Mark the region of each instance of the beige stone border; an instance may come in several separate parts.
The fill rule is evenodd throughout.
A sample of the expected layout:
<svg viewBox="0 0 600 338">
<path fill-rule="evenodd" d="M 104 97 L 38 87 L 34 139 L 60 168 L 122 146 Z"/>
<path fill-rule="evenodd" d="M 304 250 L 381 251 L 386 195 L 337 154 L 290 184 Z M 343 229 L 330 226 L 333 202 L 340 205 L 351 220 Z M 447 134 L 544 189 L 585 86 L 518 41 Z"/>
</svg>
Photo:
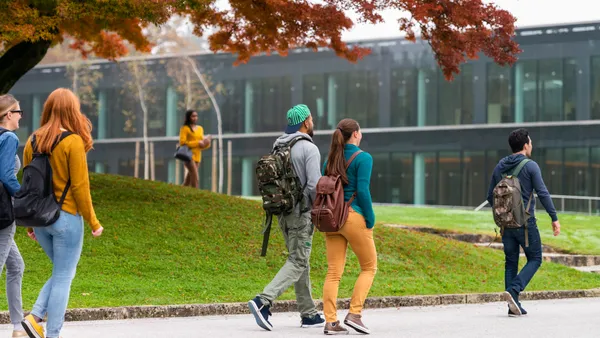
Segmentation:
<svg viewBox="0 0 600 338">
<path fill-rule="evenodd" d="M 66 314 L 66 321 L 122 320 L 126 319 L 184 317 L 219 315 L 249 314 L 247 303 L 222 303 L 217 304 L 170 305 L 164 306 L 137 306 L 110 308 L 69 309 Z M 502 302 L 501 293 L 485 293 L 483 294 L 459 294 L 393 297 L 373 297 L 366 300 L 365 308 L 389 308 L 434 306 L 458 304 L 474 304 L 498 302 Z M 521 295 L 521 300 L 540 300 L 600 297 L 600 288 L 596 289 L 564 291 L 550 291 L 526 292 Z M 277 301 L 271 312 L 297 312 L 295 301 Z M 0 324 L 10 324 L 8 312 L 0 312 Z M 339 299 L 338 304 L 338 309 L 349 309 L 349 299 Z M 322 311 L 322 301 L 316 301 L 318 308 Z"/>
</svg>

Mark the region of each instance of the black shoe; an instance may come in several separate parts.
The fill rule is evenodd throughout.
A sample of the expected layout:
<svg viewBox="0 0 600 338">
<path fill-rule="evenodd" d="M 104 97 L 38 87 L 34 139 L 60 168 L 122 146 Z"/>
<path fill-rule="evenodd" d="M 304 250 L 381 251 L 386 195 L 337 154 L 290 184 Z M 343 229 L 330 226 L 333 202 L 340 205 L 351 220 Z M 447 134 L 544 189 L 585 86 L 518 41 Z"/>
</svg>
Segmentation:
<svg viewBox="0 0 600 338">
<path fill-rule="evenodd" d="M 522 315 L 522 313 L 518 304 L 518 295 L 515 291 L 511 290 L 510 290 L 503 292 L 503 296 L 504 300 L 508 303 L 509 311 L 509 315 L 511 312 L 513 316 L 518 316 Z"/>
<path fill-rule="evenodd" d="M 527 311 L 522 307 L 520 303 L 518 304 L 522 315 L 527 315 Z"/>
<path fill-rule="evenodd" d="M 270 307 L 263 304 L 259 297 L 257 297 L 247 303 L 248 304 L 250 311 L 254 316 L 258 326 L 266 330 L 270 331 L 273 329 L 273 325 L 269 322 L 268 318 L 272 315 L 270 311 Z"/>
<path fill-rule="evenodd" d="M 324 317 L 323 319 L 320 314 L 317 314 L 311 317 L 302 317 L 301 323 L 301 327 L 305 328 L 312 327 L 319 327 L 326 322 L 325 321 Z"/>
</svg>

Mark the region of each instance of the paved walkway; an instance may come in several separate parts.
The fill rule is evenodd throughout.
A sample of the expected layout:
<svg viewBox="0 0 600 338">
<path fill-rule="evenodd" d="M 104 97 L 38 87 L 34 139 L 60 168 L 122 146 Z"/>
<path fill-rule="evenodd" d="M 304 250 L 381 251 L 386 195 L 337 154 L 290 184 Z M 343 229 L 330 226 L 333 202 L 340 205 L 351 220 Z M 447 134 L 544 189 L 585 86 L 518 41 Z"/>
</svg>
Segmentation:
<svg viewBox="0 0 600 338">
<path fill-rule="evenodd" d="M 364 321 L 372 330 L 371 336 L 380 337 L 460 338 L 473 337 L 600 337 L 600 325 L 598 318 L 600 311 L 600 298 L 577 299 L 524 302 L 524 306 L 530 312 L 527 316 L 520 318 L 508 318 L 506 304 L 499 303 L 472 305 L 457 305 L 438 307 L 387 309 L 365 310 Z M 251 315 L 219 316 L 184 318 L 128 320 L 124 321 L 76 322 L 66 323 L 62 334 L 63 338 L 103 338 L 166 337 L 170 338 L 189 337 L 225 337 L 229 338 L 280 337 L 323 337 L 322 328 L 303 329 L 299 327 L 299 318 L 297 314 L 283 313 L 276 313 L 272 320 L 276 331 L 268 332 L 257 327 Z M 0 328 L 0 337 L 10 337 L 10 327 L 3 324 Z M 354 331 L 350 335 L 358 335 Z"/>
</svg>

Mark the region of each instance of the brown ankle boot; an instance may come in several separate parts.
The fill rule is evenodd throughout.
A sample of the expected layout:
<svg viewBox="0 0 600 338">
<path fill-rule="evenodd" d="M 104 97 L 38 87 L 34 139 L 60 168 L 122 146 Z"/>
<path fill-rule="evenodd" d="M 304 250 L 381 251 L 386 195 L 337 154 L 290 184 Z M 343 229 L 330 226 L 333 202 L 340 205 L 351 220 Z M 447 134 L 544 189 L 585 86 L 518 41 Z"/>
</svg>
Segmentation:
<svg viewBox="0 0 600 338">
<path fill-rule="evenodd" d="M 354 314 L 348 313 L 344 321 L 345 324 L 351 327 L 357 331 L 357 332 L 365 334 L 370 334 L 370 330 L 363 324 L 361 318 L 362 316 L 358 314 Z"/>
<path fill-rule="evenodd" d="M 345 335 L 349 334 L 349 331 L 341 325 L 339 321 L 338 321 L 330 323 L 326 323 L 325 327 L 324 328 L 324 334 L 327 335 Z"/>
</svg>

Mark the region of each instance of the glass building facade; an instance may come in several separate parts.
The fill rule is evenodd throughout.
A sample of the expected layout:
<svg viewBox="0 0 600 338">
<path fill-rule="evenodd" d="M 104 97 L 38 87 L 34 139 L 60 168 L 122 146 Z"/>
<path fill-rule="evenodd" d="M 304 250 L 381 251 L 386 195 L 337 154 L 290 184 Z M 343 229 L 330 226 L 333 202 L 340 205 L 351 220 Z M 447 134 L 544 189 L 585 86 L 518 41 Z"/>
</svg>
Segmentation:
<svg viewBox="0 0 600 338">
<path fill-rule="evenodd" d="M 372 48 L 372 54 L 355 64 L 342 60 L 330 51 L 292 50 L 287 57 L 261 55 L 240 66 L 233 66 L 234 57 L 226 54 L 197 55 L 193 57 L 213 82 L 222 115 L 223 143 L 232 142 L 231 180 L 225 175 L 224 187 L 230 185 L 234 195 L 257 195 L 254 169 L 258 158 L 269 151 L 274 139 L 284 130 L 286 111 L 294 104 L 303 103 L 311 107 L 316 129 L 315 140 L 325 161 L 332 131 L 340 119 L 350 117 L 359 121 L 364 133 L 362 148 L 374 156 L 374 168 L 371 186 L 374 202 L 467 206 L 476 206 L 485 200 L 491 172 L 499 159 L 510 153 L 507 137 L 511 130 L 523 126 L 530 130 L 534 145 L 533 159 L 539 163 L 551 195 L 600 196 L 600 46 L 600 22 L 518 29 L 516 39 L 523 51 L 514 67 L 500 67 L 484 55 L 461 66 L 461 72 L 451 83 L 444 79 L 427 44 L 395 39 L 355 42 Z M 142 137 L 142 111 L 135 92 L 126 82 L 131 80 L 124 68 L 130 61 L 124 60 L 118 63 L 98 62 L 91 67 L 103 77 L 91 87 L 96 101 L 82 106 L 94 125 L 95 148 L 89 155 L 89 170 L 125 175 L 134 175 L 136 144 Z M 175 163 L 173 155 L 185 108 L 184 98 L 168 68 L 169 58 L 152 57 L 141 60 L 154 75 L 145 88 L 148 98 L 148 133 L 154 146 L 155 179 L 174 183 L 181 183 L 183 168 Z M 11 91 L 20 101 L 25 114 L 19 134 L 23 142 L 39 122 L 42 106 L 48 94 L 57 87 L 71 87 L 67 65 L 37 66 L 24 76 Z M 197 101 L 201 121 L 206 133 L 217 135 L 217 117 L 208 99 Z M 211 189 L 212 153 L 204 151 L 200 172 L 202 189 Z M 588 201 L 567 200 L 564 204 L 556 199 L 557 206 L 572 210 L 589 210 Z M 143 149 L 138 171 L 143 174 Z M 600 204 L 593 202 L 592 209 L 600 209 Z"/>
</svg>

